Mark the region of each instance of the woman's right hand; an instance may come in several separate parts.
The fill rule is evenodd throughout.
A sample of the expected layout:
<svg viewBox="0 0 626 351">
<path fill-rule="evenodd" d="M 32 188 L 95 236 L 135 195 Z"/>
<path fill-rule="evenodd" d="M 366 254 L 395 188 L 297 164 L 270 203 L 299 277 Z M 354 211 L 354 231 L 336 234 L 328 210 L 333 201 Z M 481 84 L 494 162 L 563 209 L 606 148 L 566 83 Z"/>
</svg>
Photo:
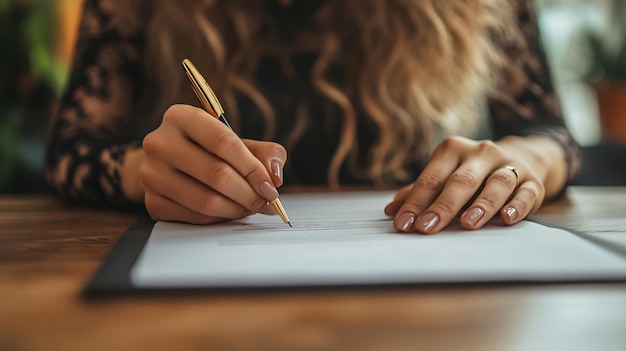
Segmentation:
<svg viewBox="0 0 626 351">
<path fill-rule="evenodd" d="M 145 191 L 145 206 L 154 220 L 180 221 L 198 224 L 206 224 L 242 218 L 254 213 L 276 214 L 269 202 L 279 196 L 276 187 L 282 186 L 282 169 L 287 157 L 285 148 L 276 143 L 240 139 L 232 130 L 202 109 L 187 105 L 173 105 L 165 112 L 161 125 L 143 139 L 143 147 L 146 157 L 140 168 L 140 175 Z"/>
</svg>

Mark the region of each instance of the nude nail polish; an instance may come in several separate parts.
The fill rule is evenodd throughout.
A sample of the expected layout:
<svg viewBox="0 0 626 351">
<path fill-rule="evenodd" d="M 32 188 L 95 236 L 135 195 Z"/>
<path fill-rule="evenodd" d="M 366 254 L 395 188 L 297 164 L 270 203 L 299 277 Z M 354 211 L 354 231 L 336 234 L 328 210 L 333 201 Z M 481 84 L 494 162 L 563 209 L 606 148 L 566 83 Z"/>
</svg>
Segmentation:
<svg viewBox="0 0 626 351">
<path fill-rule="evenodd" d="M 259 189 L 260 194 L 267 200 L 270 201 L 275 199 L 279 196 L 278 192 L 274 186 L 269 183 L 269 182 L 265 181 L 260 184 Z"/>
<path fill-rule="evenodd" d="M 514 221 L 517 217 L 517 210 L 513 207 L 508 207 L 505 211 L 505 212 L 511 221 Z"/>
<path fill-rule="evenodd" d="M 467 219 L 470 224 L 475 225 L 476 225 L 484 215 L 484 213 L 485 213 L 483 209 L 478 207 L 476 207 L 469 210 L 466 215 L 468 216 Z"/>
<path fill-rule="evenodd" d="M 271 164 L 271 169 L 272 173 L 276 178 L 280 179 L 281 183 L 283 182 L 283 177 L 282 166 L 280 162 L 276 161 L 272 161 Z"/>
<path fill-rule="evenodd" d="M 396 224 L 397 222 L 396 229 L 397 227 L 400 231 L 407 232 L 411 231 L 413 227 L 413 223 L 415 222 L 416 216 L 415 214 L 408 212 L 403 212 L 405 213 L 400 214 L 395 221 Z"/>
<path fill-rule="evenodd" d="M 436 214 L 432 213 L 428 213 L 424 215 L 423 215 L 418 226 L 424 231 L 422 232 L 429 232 L 436 226 L 439 221 L 439 217 Z"/>
</svg>

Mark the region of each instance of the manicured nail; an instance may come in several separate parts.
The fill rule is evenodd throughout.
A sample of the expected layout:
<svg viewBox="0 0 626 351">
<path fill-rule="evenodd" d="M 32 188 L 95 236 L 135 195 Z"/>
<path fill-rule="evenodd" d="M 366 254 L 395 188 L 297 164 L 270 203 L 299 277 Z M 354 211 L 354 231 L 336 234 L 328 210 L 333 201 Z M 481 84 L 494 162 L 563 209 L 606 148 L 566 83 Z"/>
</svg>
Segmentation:
<svg viewBox="0 0 626 351">
<path fill-rule="evenodd" d="M 518 213 L 516 209 L 513 207 L 508 207 L 505 211 L 505 212 L 511 221 L 514 221 L 517 217 Z"/>
<path fill-rule="evenodd" d="M 259 186 L 259 191 L 262 196 L 267 200 L 269 201 L 273 200 L 277 198 L 279 194 L 275 187 L 268 182 L 266 181 Z"/>
<path fill-rule="evenodd" d="M 416 215 L 412 213 L 408 212 L 403 212 L 405 213 L 400 214 L 395 221 L 396 224 L 397 222 L 396 229 L 397 227 L 400 231 L 407 232 L 411 231 L 413 227 L 413 224 L 416 218 Z"/>
<path fill-rule="evenodd" d="M 422 230 L 424 232 L 429 232 L 436 226 L 439 221 L 439 217 L 436 214 L 432 213 L 427 213 L 421 217 L 420 222 L 418 225 Z"/>
<path fill-rule="evenodd" d="M 273 174 L 276 178 L 280 179 L 281 183 L 283 182 L 283 178 L 282 165 L 279 161 L 272 161 L 271 164 L 271 170 Z"/>
<path fill-rule="evenodd" d="M 472 225 L 476 225 L 481 218 L 483 217 L 484 213 L 485 213 L 483 209 L 478 207 L 477 207 L 470 209 L 466 214 L 468 222 Z"/>
</svg>

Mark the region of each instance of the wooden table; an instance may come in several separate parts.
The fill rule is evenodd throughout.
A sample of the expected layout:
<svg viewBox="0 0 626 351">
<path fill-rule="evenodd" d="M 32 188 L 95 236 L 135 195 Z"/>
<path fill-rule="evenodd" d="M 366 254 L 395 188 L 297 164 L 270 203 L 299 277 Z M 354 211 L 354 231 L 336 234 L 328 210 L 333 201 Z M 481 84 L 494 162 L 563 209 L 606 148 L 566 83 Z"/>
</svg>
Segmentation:
<svg viewBox="0 0 626 351">
<path fill-rule="evenodd" d="M 116 241 L 135 218 L 130 214 L 68 206 L 47 195 L 0 197 L 0 350 L 95 350 L 156 349 L 177 350 L 190 349 L 213 350 L 440 350 L 626 350 L 626 284 L 493 286 L 444 288 L 412 288 L 383 291 L 378 290 L 309 292 L 201 296 L 131 297 L 88 302 L 79 296 L 84 286 Z M 563 199 L 545 206 L 540 213 L 541 218 L 584 232 L 592 232 L 603 238 L 626 244 L 626 188 L 571 188 Z"/>
</svg>

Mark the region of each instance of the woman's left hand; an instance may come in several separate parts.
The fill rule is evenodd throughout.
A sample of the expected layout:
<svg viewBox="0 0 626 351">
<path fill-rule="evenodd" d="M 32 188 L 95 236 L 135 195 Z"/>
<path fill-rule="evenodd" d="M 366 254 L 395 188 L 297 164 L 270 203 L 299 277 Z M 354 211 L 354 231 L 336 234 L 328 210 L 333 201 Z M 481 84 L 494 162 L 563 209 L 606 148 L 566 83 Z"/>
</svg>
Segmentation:
<svg viewBox="0 0 626 351">
<path fill-rule="evenodd" d="M 417 232 L 429 234 L 441 231 L 458 215 L 462 227 L 466 229 L 479 229 L 493 217 L 498 213 L 506 225 L 514 224 L 539 209 L 545 198 L 556 194 L 565 182 L 565 162 L 560 148 L 550 139 L 539 137 L 507 137 L 497 142 L 487 141 L 476 141 L 460 137 L 454 136 L 446 139 L 435 149 L 430 160 L 413 185 L 401 189 L 390 204 L 385 208 L 385 213 L 393 218 L 394 227 L 401 232 Z"/>
</svg>

